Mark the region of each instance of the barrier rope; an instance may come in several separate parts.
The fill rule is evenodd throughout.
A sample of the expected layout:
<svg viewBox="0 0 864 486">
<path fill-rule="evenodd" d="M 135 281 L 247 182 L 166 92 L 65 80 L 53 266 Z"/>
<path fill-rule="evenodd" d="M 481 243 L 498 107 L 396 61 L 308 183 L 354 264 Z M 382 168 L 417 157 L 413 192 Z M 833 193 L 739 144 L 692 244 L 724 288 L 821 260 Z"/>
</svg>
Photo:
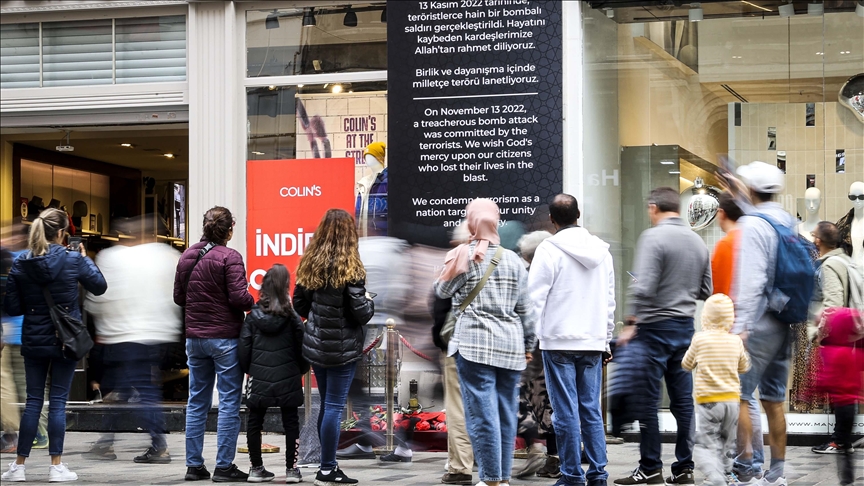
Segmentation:
<svg viewBox="0 0 864 486">
<path fill-rule="evenodd" d="M 364 349 L 363 348 L 362 354 L 366 355 L 367 354 L 379 344 L 381 340 L 385 333 L 381 333 L 370 343 L 371 344 Z"/>
<path fill-rule="evenodd" d="M 400 334 L 399 336 L 400 340 L 403 344 L 416 355 L 423 359 L 427 360 L 431 362 L 436 362 L 434 360 L 420 351 L 415 348 Z"/>
</svg>

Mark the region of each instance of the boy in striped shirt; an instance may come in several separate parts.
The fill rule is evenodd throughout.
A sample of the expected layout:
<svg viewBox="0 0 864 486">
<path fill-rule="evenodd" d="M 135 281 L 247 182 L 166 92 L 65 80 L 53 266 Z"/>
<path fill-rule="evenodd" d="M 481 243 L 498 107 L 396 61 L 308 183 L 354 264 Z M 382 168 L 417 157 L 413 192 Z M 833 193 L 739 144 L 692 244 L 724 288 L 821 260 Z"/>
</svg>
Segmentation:
<svg viewBox="0 0 864 486">
<path fill-rule="evenodd" d="M 706 300 L 701 317 L 702 330 L 693 337 L 691 344 L 682 361 L 682 369 L 695 371 L 694 384 L 697 405 L 696 410 L 697 431 L 694 458 L 697 465 L 707 477 L 706 483 L 712 486 L 724 486 L 728 484 L 727 475 L 732 469 L 732 460 L 726 453 L 735 449 L 740 399 L 740 384 L 739 375 L 749 370 L 750 360 L 740 337 L 730 333 L 734 320 L 734 305 L 726 294 L 716 294 Z"/>
</svg>

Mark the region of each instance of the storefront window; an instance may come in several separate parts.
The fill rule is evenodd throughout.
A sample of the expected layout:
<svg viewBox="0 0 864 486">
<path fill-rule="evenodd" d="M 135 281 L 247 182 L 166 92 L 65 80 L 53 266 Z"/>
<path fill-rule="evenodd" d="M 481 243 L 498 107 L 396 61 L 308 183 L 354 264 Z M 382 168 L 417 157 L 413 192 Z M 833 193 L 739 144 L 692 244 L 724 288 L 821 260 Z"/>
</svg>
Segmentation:
<svg viewBox="0 0 864 486">
<path fill-rule="evenodd" d="M 386 9 L 384 3 L 366 3 L 338 7 L 294 8 L 247 12 L 246 46 L 247 50 L 247 77 L 276 76 L 385 70 L 387 66 L 386 31 Z"/>
<path fill-rule="evenodd" d="M 864 179 L 864 124 L 838 93 L 852 76 L 861 76 L 864 59 L 864 18 L 856 15 L 854 1 L 799 8 L 804 4 L 785 5 L 780 12 L 775 1 L 708 3 L 661 7 L 652 2 L 616 9 L 600 9 L 606 1 L 583 4 L 584 54 L 585 226 L 612 244 L 618 277 L 618 301 L 624 303 L 637 237 L 649 226 L 644 200 L 651 188 L 670 185 L 680 191 L 685 201 L 718 185 L 713 172 L 726 156 L 739 166 L 758 159 L 776 165 L 787 173 L 786 190 L 778 200 L 788 212 L 801 220 L 800 233 L 809 239 L 812 224 L 821 220 L 836 222 L 853 207 L 847 196 L 851 183 Z M 711 250 L 722 235 L 713 211 L 688 213 L 692 225 Z M 804 203 L 807 188 L 819 188 L 817 210 L 809 212 Z"/>
</svg>

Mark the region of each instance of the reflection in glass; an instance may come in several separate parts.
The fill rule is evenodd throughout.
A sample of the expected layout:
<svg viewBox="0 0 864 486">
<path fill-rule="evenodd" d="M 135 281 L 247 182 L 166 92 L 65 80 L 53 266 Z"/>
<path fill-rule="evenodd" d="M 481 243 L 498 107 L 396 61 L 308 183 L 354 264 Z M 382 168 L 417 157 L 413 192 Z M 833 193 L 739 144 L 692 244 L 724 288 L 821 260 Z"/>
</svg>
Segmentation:
<svg viewBox="0 0 864 486">
<path fill-rule="evenodd" d="M 386 36 L 386 18 L 385 3 L 379 2 L 334 7 L 294 8 L 247 11 L 247 30 L 246 39 L 247 67 L 246 76 L 253 77 L 387 70 Z"/>
</svg>

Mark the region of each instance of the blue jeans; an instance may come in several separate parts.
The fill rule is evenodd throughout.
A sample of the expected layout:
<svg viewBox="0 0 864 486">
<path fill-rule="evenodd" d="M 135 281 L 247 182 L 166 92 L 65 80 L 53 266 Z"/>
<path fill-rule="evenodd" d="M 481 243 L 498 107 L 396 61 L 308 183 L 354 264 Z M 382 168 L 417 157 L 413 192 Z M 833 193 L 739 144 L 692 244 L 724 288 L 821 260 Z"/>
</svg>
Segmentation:
<svg viewBox="0 0 864 486">
<path fill-rule="evenodd" d="M 694 468 L 693 453 L 693 424 L 694 420 L 693 385 L 691 373 L 682 369 L 681 362 L 691 342 L 694 331 L 692 318 L 685 319 L 672 319 L 640 325 L 637 334 L 626 346 L 635 346 L 637 354 L 643 357 L 642 364 L 646 378 L 643 386 L 648 406 L 639 416 L 641 433 L 640 454 L 640 467 L 645 471 L 654 471 L 662 468 L 662 439 L 659 429 L 658 408 L 661 395 L 661 380 L 665 379 L 667 391 L 670 401 L 670 410 L 677 422 L 676 459 L 671 468 L 672 474 L 679 474 L 684 470 Z"/>
<path fill-rule="evenodd" d="M 186 414 L 186 467 L 198 467 L 204 464 L 203 447 L 207 416 L 211 408 L 214 382 L 219 394 L 217 437 L 217 468 L 227 468 L 233 463 L 241 421 L 239 415 L 243 374 L 239 364 L 238 339 L 194 338 L 187 338 L 186 344 L 189 372 L 189 396 Z"/>
<path fill-rule="evenodd" d="M 47 430 L 49 443 L 49 454 L 53 456 L 62 454 L 65 436 L 66 424 L 66 405 L 76 365 L 76 361 L 59 358 L 34 358 L 24 356 L 24 363 L 26 390 L 27 395 L 25 409 L 21 419 L 20 425 L 17 455 L 25 457 L 29 457 L 33 442 L 36 436 L 45 395 L 46 380 L 50 371 L 51 377 L 51 384 L 49 394 L 49 406 Z"/>
<path fill-rule="evenodd" d="M 609 479 L 605 469 L 607 462 L 605 434 L 600 405 L 600 396 L 602 376 L 601 352 L 562 351 L 544 350 L 542 354 L 547 388 L 553 411 L 552 417 L 561 465 L 561 472 L 567 484 L 584 484 L 588 481 Z M 581 445 L 584 441 L 585 451 L 590 465 L 587 474 L 583 473 L 581 465 Z"/>
<path fill-rule="evenodd" d="M 321 447 L 321 469 L 333 469 L 337 466 L 336 455 L 339 439 L 342 416 L 347 400 L 349 389 L 359 362 L 355 361 L 346 365 L 326 368 L 315 366 L 313 368 L 322 405 L 320 409 L 317 423 L 319 440 Z"/>
<path fill-rule="evenodd" d="M 140 402 L 136 408 L 130 411 L 137 416 L 143 428 L 149 432 L 153 448 L 159 451 L 167 449 L 167 444 L 164 436 L 165 432 L 164 418 L 159 407 L 161 400 L 161 386 L 155 384 L 152 370 L 159 365 L 159 346 L 128 342 L 103 346 L 103 361 L 106 369 L 103 384 L 105 389 L 119 392 L 127 397 L 133 388 L 139 392 Z M 114 442 L 113 433 L 119 414 L 107 414 L 103 426 L 106 432 L 97 442 L 106 445 Z"/>
<path fill-rule="evenodd" d="M 521 372 L 467 361 L 457 352 L 456 357 L 457 372 L 461 383 L 467 430 L 471 441 L 475 459 L 479 469 L 479 476 L 482 481 L 501 481 L 510 479 L 517 426 L 518 404 L 518 388 Z"/>
</svg>

